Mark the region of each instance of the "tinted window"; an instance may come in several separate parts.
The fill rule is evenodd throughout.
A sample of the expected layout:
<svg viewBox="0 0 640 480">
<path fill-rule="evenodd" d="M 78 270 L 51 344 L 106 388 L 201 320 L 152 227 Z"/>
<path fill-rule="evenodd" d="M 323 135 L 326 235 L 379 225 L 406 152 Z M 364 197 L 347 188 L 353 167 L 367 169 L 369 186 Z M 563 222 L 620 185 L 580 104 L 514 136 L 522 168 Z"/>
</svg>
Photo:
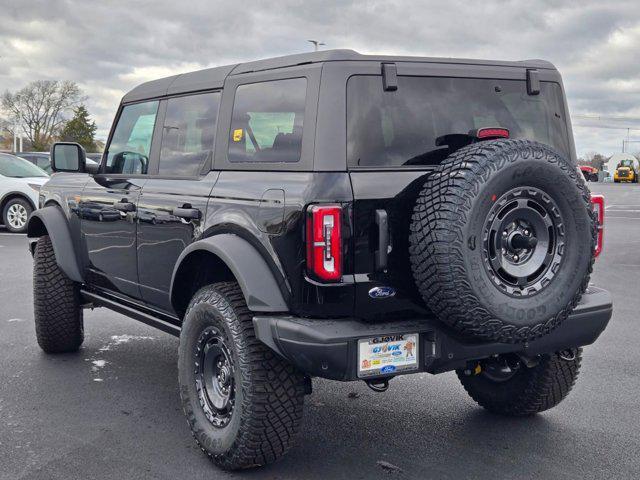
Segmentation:
<svg viewBox="0 0 640 480">
<path fill-rule="evenodd" d="M 49 157 L 43 156 L 40 156 L 36 157 L 36 165 L 44 170 L 48 173 L 52 173 Z"/>
<path fill-rule="evenodd" d="M 349 79 L 347 90 L 347 151 L 349 166 L 393 166 L 438 164 L 452 152 L 471 141 L 470 131 L 485 127 L 501 127 L 509 129 L 510 137 L 536 140 L 551 146 L 568 157 L 568 144 L 561 90 L 556 83 L 541 82 L 541 94 L 533 96 L 527 94 L 525 81 L 428 77 L 398 77 L 398 91 L 383 92 L 382 78 L 378 76 L 355 76 Z"/>
<path fill-rule="evenodd" d="M 148 173 L 149 155 L 158 106 L 158 101 L 152 101 L 125 106 L 122 111 L 114 132 L 108 151 L 106 166 L 106 173 L 143 174 Z"/>
<path fill-rule="evenodd" d="M 19 178 L 34 177 L 48 177 L 47 173 L 38 167 L 26 160 L 9 154 L 0 154 L 0 175 L 7 177 Z"/>
<path fill-rule="evenodd" d="M 296 162 L 300 159 L 306 92 L 306 79 L 298 78 L 238 86 L 235 97 L 229 143 L 229 161 L 234 162 Z"/>
<path fill-rule="evenodd" d="M 180 175 L 193 176 L 199 173 L 204 163 L 213 151 L 217 117 L 220 96 L 218 92 L 189 96 L 172 98 L 168 100 L 166 113 L 163 128 L 159 170 L 159 175 Z"/>
</svg>

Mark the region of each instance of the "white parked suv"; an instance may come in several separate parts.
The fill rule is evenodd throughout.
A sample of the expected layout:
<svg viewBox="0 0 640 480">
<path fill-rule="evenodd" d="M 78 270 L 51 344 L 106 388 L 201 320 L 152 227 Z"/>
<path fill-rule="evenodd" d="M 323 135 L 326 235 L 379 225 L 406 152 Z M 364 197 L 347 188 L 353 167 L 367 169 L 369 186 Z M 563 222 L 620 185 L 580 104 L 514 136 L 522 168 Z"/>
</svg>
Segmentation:
<svg viewBox="0 0 640 480">
<path fill-rule="evenodd" d="M 9 231 L 19 233 L 26 232 L 27 221 L 32 211 L 37 208 L 39 192 L 42 185 L 47 182 L 49 176 L 45 171 L 28 161 L 13 155 L 0 153 L 0 203 L 1 221 Z"/>
</svg>

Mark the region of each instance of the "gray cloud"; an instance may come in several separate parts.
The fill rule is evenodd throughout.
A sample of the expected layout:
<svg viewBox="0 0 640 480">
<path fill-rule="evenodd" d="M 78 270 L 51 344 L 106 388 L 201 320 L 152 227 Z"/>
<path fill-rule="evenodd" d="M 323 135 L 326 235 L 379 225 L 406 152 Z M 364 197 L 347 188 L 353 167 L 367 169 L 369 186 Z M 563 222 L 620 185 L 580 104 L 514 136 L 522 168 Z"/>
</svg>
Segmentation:
<svg viewBox="0 0 640 480">
<path fill-rule="evenodd" d="M 310 50 L 307 38 L 320 38 L 332 48 L 352 48 L 363 53 L 378 53 L 501 59 L 543 58 L 552 61 L 563 74 L 572 113 L 640 117 L 640 4 L 634 0 L 607 3 L 589 0 L 579 2 L 552 0 L 531 2 L 496 0 L 470 1 L 368 1 L 356 2 L 283 0 L 278 2 L 245 2 L 195 0 L 187 2 L 115 0 L 101 2 L 74 0 L 0 0 L 0 91 L 18 89 L 33 79 L 67 79 L 77 81 L 89 97 L 87 106 L 99 125 L 99 134 L 105 137 L 121 95 L 138 83 L 162 76 L 212 66 Z M 596 149 L 608 154 L 619 150 L 625 131 L 577 126 L 599 124 L 640 127 L 640 121 L 600 121 L 575 118 L 575 136 L 579 153 Z M 631 134 L 640 140 L 640 129 Z"/>
</svg>

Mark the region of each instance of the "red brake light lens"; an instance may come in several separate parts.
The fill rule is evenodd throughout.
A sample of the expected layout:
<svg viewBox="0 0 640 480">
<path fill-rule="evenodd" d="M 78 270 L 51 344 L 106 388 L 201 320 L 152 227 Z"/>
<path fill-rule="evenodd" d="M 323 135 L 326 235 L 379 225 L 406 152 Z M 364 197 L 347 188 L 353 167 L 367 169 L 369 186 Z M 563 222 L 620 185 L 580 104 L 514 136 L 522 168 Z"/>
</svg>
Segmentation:
<svg viewBox="0 0 640 480">
<path fill-rule="evenodd" d="M 605 206 L 604 203 L 604 195 L 592 194 L 591 197 L 591 201 L 593 209 L 596 212 L 598 225 L 597 226 L 597 240 L 595 252 L 595 257 L 598 257 L 602 251 L 603 247 L 604 221 Z"/>
<path fill-rule="evenodd" d="M 475 136 L 479 139 L 506 138 L 509 138 L 509 130 L 504 128 L 482 128 L 478 129 Z"/>
<path fill-rule="evenodd" d="M 341 216 L 342 208 L 338 205 L 313 205 L 308 208 L 306 230 L 307 254 L 307 270 L 310 275 L 324 281 L 336 281 L 342 278 L 342 259 Z"/>
</svg>

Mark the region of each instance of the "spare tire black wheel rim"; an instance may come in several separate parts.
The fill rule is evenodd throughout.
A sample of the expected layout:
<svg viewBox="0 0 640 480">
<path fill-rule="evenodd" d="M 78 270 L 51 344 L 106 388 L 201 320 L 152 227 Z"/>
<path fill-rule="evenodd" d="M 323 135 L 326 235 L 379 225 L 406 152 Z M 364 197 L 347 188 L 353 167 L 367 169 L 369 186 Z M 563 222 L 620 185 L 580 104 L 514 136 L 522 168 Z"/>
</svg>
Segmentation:
<svg viewBox="0 0 640 480">
<path fill-rule="evenodd" d="M 235 387 L 233 358 L 221 332 L 216 327 L 209 327 L 202 332 L 196 344 L 195 359 L 195 382 L 200 404 L 207 418 L 215 427 L 222 428 L 229 424 L 233 411 L 235 399 Z"/>
<path fill-rule="evenodd" d="M 484 233 L 483 260 L 488 273 L 497 288 L 514 297 L 530 296 L 539 292 L 547 286 L 558 272 L 565 246 L 565 236 L 562 215 L 555 201 L 548 195 L 537 188 L 524 186 L 512 189 L 496 199 L 486 218 Z"/>
</svg>

